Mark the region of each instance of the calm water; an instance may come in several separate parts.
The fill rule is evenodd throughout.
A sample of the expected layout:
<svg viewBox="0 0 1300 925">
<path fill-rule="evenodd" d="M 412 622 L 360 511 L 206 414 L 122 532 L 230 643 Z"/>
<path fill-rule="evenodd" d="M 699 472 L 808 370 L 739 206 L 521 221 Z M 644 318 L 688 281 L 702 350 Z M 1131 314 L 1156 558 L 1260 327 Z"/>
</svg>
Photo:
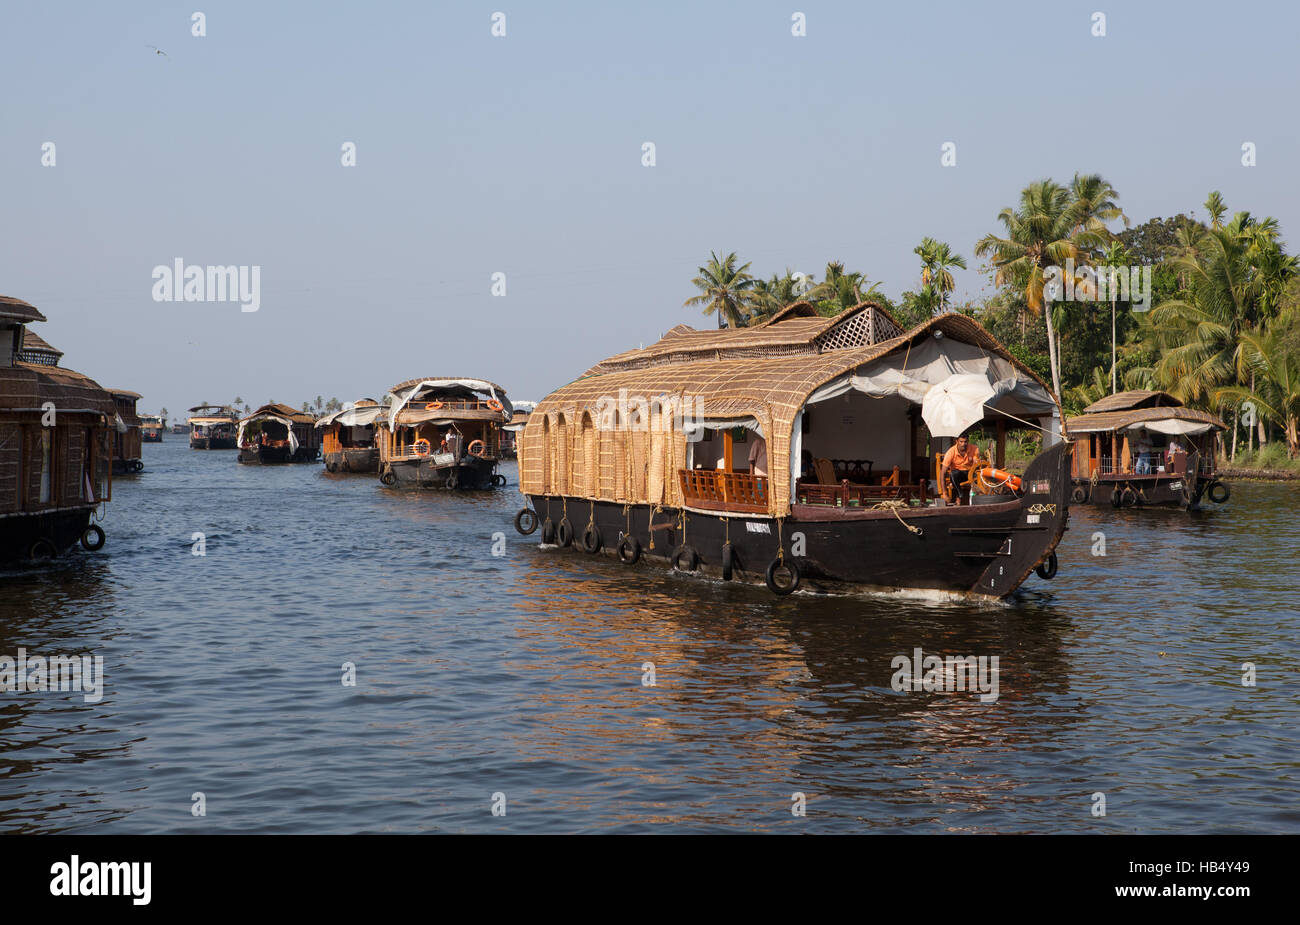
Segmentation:
<svg viewBox="0 0 1300 925">
<path fill-rule="evenodd" d="M 101 832 L 693 831 L 844 832 L 1300 832 L 1300 685 L 1296 685 L 1300 530 L 1300 485 L 1237 485 L 1229 505 L 1200 515 L 1075 509 L 1055 582 L 1030 579 L 1021 600 L 1006 606 L 939 605 L 870 597 L 772 596 L 763 588 L 728 586 L 541 549 L 508 526 L 520 503 L 513 466 L 508 489 L 493 495 L 395 494 L 368 477 L 328 476 L 318 466 L 238 467 L 233 452 L 191 452 L 178 434 L 145 448 L 147 473 L 116 481 L 101 553 L 76 552 L 53 567 L 0 572 L 0 655 L 88 652 L 105 659 L 104 699 L 87 704 L 80 693 L 0 693 L 0 831 Z M 893 692 L 891 659 L 919 647 L 929 654 L 1000 656 L 1000 699 L 987 705 L 967 694 Z M 791 793 L 807 795 L 807 817 L 791 816 Z M 1245 661 L 1257 664 L 1257 687 L 1240 684 Z M 1091 816 L 1093 792 L 1106 793 L 1107 816 Z M 1104 531 L 1108 556 L 1091 556 L 1094 531 Z M 356 664 L 356 687 L 341 685 L 343 662 Z M 205 793 L 207 816 L 191 815 L 193 793 Z M 205 533 L 206 556 L 191 555 L 193 533 Z M 496 792 L 506 795 L 506 816 L 490 814 Z M 645 661 L 654 662 L 656 687 L 642 685 Z M 493 556 L 493 533 L 505 533 L 504 555 Z"/>
</svg>

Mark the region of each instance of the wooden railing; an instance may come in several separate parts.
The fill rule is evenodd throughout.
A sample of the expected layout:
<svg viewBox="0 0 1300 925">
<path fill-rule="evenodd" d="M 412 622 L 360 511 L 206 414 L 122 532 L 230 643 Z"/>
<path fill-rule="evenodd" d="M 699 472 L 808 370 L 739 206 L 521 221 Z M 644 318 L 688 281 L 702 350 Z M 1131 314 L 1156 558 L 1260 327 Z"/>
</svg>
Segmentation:
<svg viewBox="0 0 1300 925">
<path fill-rule="evenodd" d="M 822 505 L 841 507 L 867 507 L 881 501 L 900 500 L 925 504 L 927 499 L 926 486 L 924 482 L 916 484 L 869 485 L 852 483 L 842 479 L 838 485 L 798 482 L 796 488 L 796 501 L 800 504 Z"/>
<path fill-rule="evenodd" d="M 768 478 L 747 473 L 707 469 L 681 469 L 679 475 L 684 500 L 687 505 L 708 510 L 766 513 L 768 509 Z"/>
</svg>

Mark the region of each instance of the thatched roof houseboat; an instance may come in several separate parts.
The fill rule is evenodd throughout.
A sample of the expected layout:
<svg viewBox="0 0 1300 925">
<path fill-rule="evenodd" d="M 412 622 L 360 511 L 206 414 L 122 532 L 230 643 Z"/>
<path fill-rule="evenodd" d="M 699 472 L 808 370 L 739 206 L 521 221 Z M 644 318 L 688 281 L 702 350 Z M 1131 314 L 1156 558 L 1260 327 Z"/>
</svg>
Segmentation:
<svg viewBox="0 0 1300 925">
<path fill-rule="evenodd" d="M 236 411 L 229 406 L 219 405 L 200 405 L 189 409 L 191 415 L 188 419 L 190 434 L 190 448 L 195 449 L 234 449 L 237 445 L 237 428 L 239 417 Z"/>
<path fill-rule="evenodd" d="M 648 553 L 684 570 L 765 581 L 775 593 L 789 593 L 805 579 L 826 588 L 842 584 L 999 598 L 1009 595 L 1036 568 L 1050 578 L 1067 514 L 1070 445 L 1059 440 L 1060 410 L 1047 387 L 970 317 L 948 314 L 905 332 L 885 310 L 868 302 L 824 318 L 808 303 L 795 303 L 758 327 L 700 332 L 681 324 L 649 347 L 609 357 L 538 403 L 523 434 L 519 452 L 521 489 L 532 507 L 519 513 L 515 527 L 528 534 L 541 522 L 543 542 L 613 553 L 629 565 Z M 983 425 L 1003 437 L 1008 429 L 1034 427 L 1044 429 L 1048 448 L 1030 463 L 1022 479 L 993 470 L 969 505 L 949 506 L 936 496 L 934 453 L 967 428 Z"/>
<path fill-rule="evenodd" d="M 162 418 L 157 415 L 140 415 L 141 427 L 141 438 L 143 442 L 162 442 L 162 436 L 165 426 Z"/>
<path fill-rule="evenodd" d="M 484 489 L 505 485 L 505 479 L 496 470 L 500 457 L 500 428 L 512 420 L 513 409 L 504 389 L 491 381 L 470 378 L 448 377 L 413 379 L 395 385 L 387 395 L 388 413 L 377 418 L 381 479 L 384 484 L 397 487 Z"/>
<path fill-rule="evenodd" d="M 320 450 L 320 435 L 315 426 L 315 417 L 309 413 L 296 410 L 281 403 L 271 403 L 261 407 L 238 422 L 237 443 L 239 449 L 238 462 L 248 464 L 268 464 L 313 462 L 318 458 Z"/>
<path fill-rule="evenodd" d="M 143 438 L 142 429 L 142 422 L 136 411 L 137 402 L 142 396 L 134 391 L 115 389 L 109 389 L 117 409 L 117 421 L 119 425 L 115 430 L 113 449 L 113 474 L 137 473 L 143 470 L 142 447 Z"/>
<path fill-rule="evenodd" d="M 323 460 L 327 472 L 373 473 L 378 471 L 379 451 L 376 442 L 376 420 L 388 410 L 373 399 L 361 399 L 317 420 L 315 426 L 320 431 Z"/>
<path fill-rule="evenodd" d="M 21 300 L 0 295 L 0 561 L 47 558 L 61 553 L 79 541 L 88 549 L 98 549 L 104 544 L 104 531 L 90 520 L 98 504 L 111 500 L 112 439 L 117 411 L 113 397 L 88 376 L 57 365 L 61 353 L 25 330 L 28 324 L 47 320 L 36 308 Z"/>
<path fill-rule="evenodd" d="M 1082 414 L 1067 420 L 1067 428 L 1075 444 L 1073 475 L 1075 483 L 1072 499 L 1075 503 L 1109 504 L 1116 507 L 1157 506 L 1196 509 L 1204 496 L 1218 504 L 1227 500 L 1231 489 L 1218 478 L 1216 462 L 1220 436 L 1228 426 L 1213 414 L 1185 407 L 1180 400 L 1162 391 L 1132 390 L 1109 395 L 1084 409 Z"/>
</svg>

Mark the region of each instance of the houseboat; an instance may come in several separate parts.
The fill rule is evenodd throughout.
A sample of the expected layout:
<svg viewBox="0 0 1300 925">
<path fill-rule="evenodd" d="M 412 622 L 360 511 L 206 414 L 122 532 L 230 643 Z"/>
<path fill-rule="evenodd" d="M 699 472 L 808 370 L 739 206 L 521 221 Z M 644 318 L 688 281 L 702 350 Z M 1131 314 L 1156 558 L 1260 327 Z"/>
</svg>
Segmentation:
<svg viewBox="0 0 1300 925">
<path fill-rule="evenodd" d="M 238 462 L 248 464 L 271 464 L 313 462 L 318 458 L 320 451 L 319 433 L 315 426 L 315 417 L 309 413 L 295 410 L 283 404 L 271 403 L 261 407 L 238 422 L 237 443 L 239 449 Z"/>
<path fill-rule="evenodd" d="M 141 436 L 142 442 L 162 442 L 162 435 L 165 429 L 165 425 L 161 417 L 156 415 L 141 415 Z"/>
<path fill-rule="evenodd" d="M 138 473 L 144 469 L 142 454 L 142 422 L 136 411 L 136 405 L 141 396 L 133 391 L 114 389 L 108 389 L 115 402 L 117 417 L 113 445 L 112 474 Z"/>
<path fill-rule="evenodd" d="M 513 459 L 517 458 L 518 435 L 525 429 L 529 416 L 536 406 L 536 402 L 520 400 L 512 402 L 513 414 L 510 423 L 501 427 L 501 455 L 503 459 Z"/>
<path fill-rule="evenodd" d="M 184 435 L 188 433 L 190 429 L 188 423 L 174 423 L 171 427 L 171 433 L 179 435 Z"/>
<path fill-rule="evenodd" d="M 190 436 L 190 448 L 195 449 L 233 449 L 237 447 L 237 429 L 239 418 L 234 409 L 229 406 L 200 405 L 189 409 L 191 416 L 188 420 Z"/>
<path fill-rule="evenodd" d="M 372 473 L 379 471 L 379 451 L 376 445 L 376 419 L 388 410 L 372 399 L 361 399 L 338 411 L 320 418 L 315 425 L 321 434 L 322 454 L 326 471 L 333 472 Z"/>
<path fill-rule="evenodd" d="M 1109 504 L 1115 507 L 1171 507 L 1196 510 L 1204 497 L 1218 504 L 1227 501 L 1231 488 L 1218 477 L 1216 462 L 1220 436 L 1228 426 L 1213 414 L 1185 407 L 1181 401 L 1165 392 L 1136 390 L 1115 393 L 1085 408 L 1082 414 L 1067 420 L 1066 425 L 1075 446 L 1072 474 L 1074 480 L 1073 503 Z"/>
<path fill-rule="evenodd" d="M 505 485 L 505 478 L 496 471 L 500 455 L 500 428 L 512 420 L 512 407 L 502 387 L 485 380 L 465 378 L 410 379 L 393 387 L 386 397 L 388 412 L 377 419 L 380 478 L 385 485 L 409 488 L 484 489 Z"/>
<path fill-rule="evenodd" d="M 529 505 L 516 515 L 515 527 L 526 535 L 541 527 L 541 543 L 610 555 L 631 566 L 645 555 L 678 570 L 765 584 L 776 594 L 787 594 L 805 584 L 821 590 L 857 589 L 979 599 L 1007 598 L 1034 570 L 1044 579 L 1056 575 L 1055 549 L 1067 525 L 1072 445 L 1060 437 L 1061 411 L 1049 388 L 972 318 L 948 313 L 905 332 L 883 307 L 866 302 L 825 318 L 805 301 L 789 306 L 759 326 L 711 331 L 679 325 L 651 346 L 610 357 L 538 403 L 522 436 L 519 453 L 520 484 Z M 968 504 L 948 504 L 931 481 L 948 441 L 975 427 L 997 434 L 996 466 L 972 467 L 966 481 L 974 487 Z M 1045 449 L 1018 475 L 1002 470 L 1006 432 L 1025 427 L 1043 430 Z"/>
<path fill-rule="evenodd" d="M 22 300 L 0 295 L 0 561 L 48 558 L 62 553 L 78 542 L 91 551 L 104 545 L 105 531 L 91 520 L 98 505 L 111 500 L 112 437 L 117 412 L 113 397 L 88 376 L 57 365 L 61 354 L 25 330 L 28 324 L 46 320 L 42 313 Z"/>
</svg>

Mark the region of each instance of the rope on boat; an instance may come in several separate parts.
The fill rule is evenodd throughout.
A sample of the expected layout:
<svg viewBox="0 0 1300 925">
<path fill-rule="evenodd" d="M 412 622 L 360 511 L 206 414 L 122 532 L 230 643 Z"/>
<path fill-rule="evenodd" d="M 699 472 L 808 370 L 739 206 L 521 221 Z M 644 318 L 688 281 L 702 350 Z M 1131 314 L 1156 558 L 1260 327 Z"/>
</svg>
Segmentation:
<svg viewBox="0 0 1300 925">
<path fill-rule="evenodd" d="M 783 523 L 783 517 L 777 517 L 776 520 L 778 528 L 778 561 L 784 564 Z"/>
<path fill-rule="evenodd" d="M 656 503 L 652 509 L 650 515 L 649 523 L 648 527 L 650 540 L 648 548 L 652 551 L 655 547 L 654 515 L 662 511 L 662 505 Z"/>
<path fill-rule="evenodd" d="M 923 535 L 923 529 L 917 526 L 908 523 L 902 519 L 899 513 L 899 509 L 909 507 L 908 502 L 902 499 L 891 499 L 876 503 L 871 507 L 874 509 L 891 511 L 900 524 L 901 524 L 910 532 L 915 535 Z"/>
</svg>

